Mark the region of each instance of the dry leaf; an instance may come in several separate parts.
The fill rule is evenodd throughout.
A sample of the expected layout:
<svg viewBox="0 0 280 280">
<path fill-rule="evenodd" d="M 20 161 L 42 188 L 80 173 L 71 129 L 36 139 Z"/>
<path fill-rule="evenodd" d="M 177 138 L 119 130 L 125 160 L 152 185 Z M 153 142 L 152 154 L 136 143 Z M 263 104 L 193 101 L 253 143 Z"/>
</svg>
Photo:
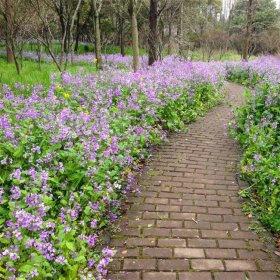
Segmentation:
<svg viewBox="0 0 280 280">
<path fill-rule="evenodd" d="M 280 257 L 280 252 L 278 251 L 274 251 L 275 254 Z"/>
<path fill-rule="evenodd" d="M 198 224 L 198 220 L 197 222 L 193 217 L 192 220 L 197 224 Z"/>
</svg>

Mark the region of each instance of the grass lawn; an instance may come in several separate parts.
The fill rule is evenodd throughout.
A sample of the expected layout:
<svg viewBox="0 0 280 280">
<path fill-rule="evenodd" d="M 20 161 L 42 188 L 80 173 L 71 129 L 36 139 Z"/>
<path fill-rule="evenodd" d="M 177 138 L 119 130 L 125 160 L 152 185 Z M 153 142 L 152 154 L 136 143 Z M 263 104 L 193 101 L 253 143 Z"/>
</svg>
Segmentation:
<svg viewBox="0 0 280 280">
<path fill-rule="evenodd" d="M 45 86 L 50 86 L 50 79 L 51 75 L 55 73 L 60 73 L 56 67 L 53 63 L 41 63 L 41 71 L 39 68 L 38 63 L 31 61 L 27 60 L 23 61 L 23 66 L 20 75 L 17 74 L 16 68 L 14 64 L 7 64 L 6 60 L 0 57 L 0 84 L 6 84 L 12 87 L 15 83 L 19 83 L 33 85 L 41 84 Z M 95 66 L 87 63 L 88 64 L 68 65 L 67 71 L 72 73 L 76 73 L 83 68 L 87 72 L 95 71 Z"/>
</svg>

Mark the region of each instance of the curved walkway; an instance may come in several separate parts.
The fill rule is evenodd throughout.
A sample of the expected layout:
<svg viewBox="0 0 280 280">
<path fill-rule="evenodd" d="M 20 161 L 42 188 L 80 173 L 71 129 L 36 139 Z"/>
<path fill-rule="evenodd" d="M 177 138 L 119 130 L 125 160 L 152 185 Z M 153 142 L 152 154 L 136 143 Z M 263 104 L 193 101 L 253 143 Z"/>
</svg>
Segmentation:
<svg viewBox="0 0 280 280">
<path fill-rule="evenodd" d="M 139 180 L 141 192 L 129 198 L 130 203 L 127 212 L 120 221 L 121 231 L 112 238 L 110 246 L 117 248 L 117 254 L 111 266 L 111 273 L 107 279 L 148 280 L 273 280 L 279 279 L 276 272 L 277 260 L 267 251 L 266 247 L 257 234 L 249 230 L 251 220 L 241 212 L 241 206 L 238 194 L 239 185 L 236 180 L 237 165 L 240 159 L 240 153 L 237 146 L 226 134 L 225 126 L 232 117 L 231 109 L 225 102 L 194 123 L 189 126 L 188 132 L 182 132 L 172 135 L 168 142 L 158 148 L 152 161 L 148 164 Z M 242 102 L 242 87 L 227 83 L 228 97 L 234 107 Z"/>
</svg>

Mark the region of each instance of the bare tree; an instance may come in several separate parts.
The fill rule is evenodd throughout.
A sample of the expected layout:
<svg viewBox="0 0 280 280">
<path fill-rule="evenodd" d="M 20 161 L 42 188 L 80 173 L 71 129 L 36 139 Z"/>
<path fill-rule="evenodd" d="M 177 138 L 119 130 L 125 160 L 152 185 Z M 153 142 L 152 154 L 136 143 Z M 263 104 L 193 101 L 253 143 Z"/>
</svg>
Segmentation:
<svg viewBox="0 0 280 280">
<path fill-rule="evenodd" d="M 95 49 L 96 61 L 97 69 L 102 69 L 103 67 L 102 63 L 101 48 L 101 41 L 100 22 L 100 14 L 103 2 L 103 0 L 92 0 L 93 10 L 94 10 L 95 26 Z"/>
<path fill-rule="evenodd" d="M 39 21 L 43 28 L 39 28 L 40 32 L 35 32 L 39 30 L 37 28 L 33 29 L 33 38 L 41 42 L 47 49 L 54 62 L 59 70 L 59 71 L 66 70 L 67 66 L 68 66 L 69 54 L 73 55 L 74 51 L 73 46 L 74 48 L 73 30 L 79 9 L 83 0 L 72 1 L 62 0 L 57 1 L 55 0 L 46 0 L 42 1 L 38 0 L 30 0 L 36 13 Z M 56 30 L 56 26 L 57 18 L 59 19 L 60 27 L 60 46 L 61 44 L 60 55 L 58 59 L 53 48 L 53 42 L 56 37 L 54 33 Z"/>
<path fill-rule="evenodd" d="M 150 0 L 149 22 L 149 26 L 150 30 L 148 39 L 149 49 L 149 65 L 152 65 L 159 57 L 159 43 L 158 24 L 158 19 L 161 14 L 167 6 L 168 1 L 166 0 L 161 2 L 161 6 L 159 6 L 159 4 L 158 0 Z"/>
<path fill-rule="evenodd" d="M 124 34 L 125 28 L 125 22 L 128 17 L 127 11 L 128 9 L 129 0 L 114 0 L 113 3 L 113 8 L 115 11 L 115 13 L 117 18 L 118 26 L 118 43 L 120 47 L 120 51 L 122 56 L 125 56 L 125 32 Z"/>
<path fill-rule="evenodd" d="M 137 14 L 137 4 L 138 0 L 130 0 L 130 8 L 129 6 L 131 21 L 131 25 L 132 39 L 133 57 L 133 70 L 136 72 L 139 68 L 139 40 L 138 33 Z"/>
<path fill-rule="evenodd" d="M 253 0 L 248 0 L 247 18 L 246 27 L 244 37 L 243 49 L 242 56 L 243 60 L 247 61 L 248 59 L 248 54 L 250 41 L 251 31 L 252 23 L 253 5 Z"/>
<path fill-rule="evenodd" d="M 13 11 L 12 0 L 6 0 L 6 16 L 5 14 L 6 22 L 6 44 L 7 58 L 7 62 L 10 63 L 14 63 L 13 46 Z"/>
</svg>

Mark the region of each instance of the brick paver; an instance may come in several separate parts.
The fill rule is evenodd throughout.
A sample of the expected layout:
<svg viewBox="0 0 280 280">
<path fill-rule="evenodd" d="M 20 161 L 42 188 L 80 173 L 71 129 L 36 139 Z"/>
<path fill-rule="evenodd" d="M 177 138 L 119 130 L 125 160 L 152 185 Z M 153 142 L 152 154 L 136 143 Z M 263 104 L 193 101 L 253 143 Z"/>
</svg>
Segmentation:
<svg viewBox="0 0 280 280">
<path fill-rule="evenodd" d="M 189 126 L 188 132 L 181 132 L 171 135 L 168 142 L 158 147 L 154 154 L 153 158 L 147 165 L 139 179 L 141 193 L 130 195 L 127 213 L 120 220 L 120 231 L 112 237 L 110 246 L 116 249 L 117 253 L 111 267 L 108 279 L 147 280 L 259 280 L 271 280 L 278 279 L 277 272 L 278 259 L 266 249 L 266 245 L 260 240 L 257 234 L 249 230 L 251 219 L 241 212 L 241 202 L 238 194 L 239 186 L 236 180 L 237 165 L 240 160 L 240 153 L 237 144 L 227 136 L 225 126 L 232 117 L 231 108 L 227 106 L 225 102 L 194 123 Z M 234 106 L 242 102 L 242 87 L 227 83 L 229 93 L 227 98 L 231 101 Z"/>
</svg>

